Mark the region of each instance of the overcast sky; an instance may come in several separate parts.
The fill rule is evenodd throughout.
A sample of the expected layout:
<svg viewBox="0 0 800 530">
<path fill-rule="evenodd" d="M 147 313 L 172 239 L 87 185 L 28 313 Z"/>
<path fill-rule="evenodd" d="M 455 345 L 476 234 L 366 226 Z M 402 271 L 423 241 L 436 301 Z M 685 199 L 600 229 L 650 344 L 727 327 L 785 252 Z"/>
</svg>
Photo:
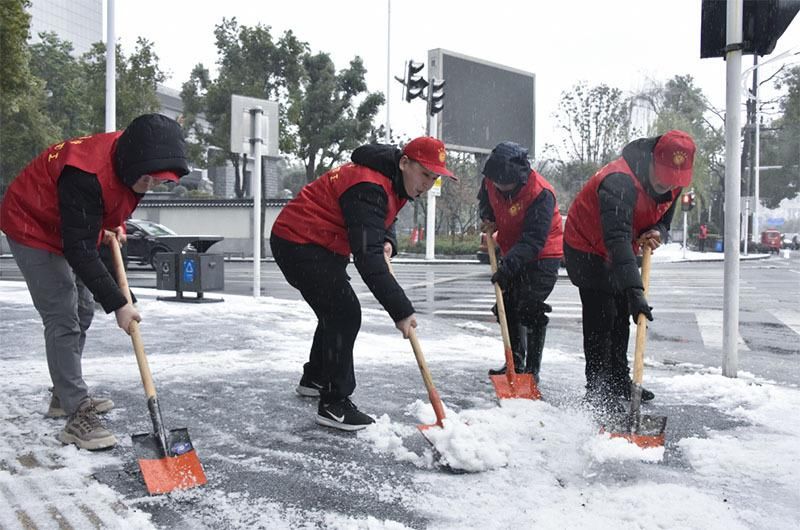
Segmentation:
<svg viewBox="0 0 800 530">
<path fill-rule="evenodd" d="M 699 59 L 701 0 L 557 0 L 479 2 L 470 0 L 391 0 L 391 74 L 402 76 L 404 60 L 426 61 L 428 49 L 442 48 L 537 74 L 536 155 L 540 155 L 544 144 L 559 142 L 553 118 L 561 93 L 583 79 L 594 85 L 602 82 L 629 92 L 644 87 L 649 79 L 662 81 L 679 74 L 691 74 L 716 107 L 725 107 L 725 68 L 723 59 Z M 367 80 L 370 90 L 386 92 L 387 54 L 387 0 L 339 0 L 335 2 L 305 0 L 277 1 L 231 0 L 208 2 L 184 1 L 124 0 L 116 2 L 117 36 L 127 54 L 133 49 L 137 35 L 153 41 L 162 67 L 170 77 L 165 85 L 179 89 L 195 64 L 201 62 L 213 69 L 217 58 L 212 29 L 225 17 L 236 17 L 241 25 L 269 24 L 275 37 L 290 29 L 314 51 L 330 52 L 337 69 L 346 67 L 354 55 L 361 55 L 368 71 Z M 424 102 L 403 102 L 400 84 L 392 80 L 389 96 L 392 128 L 413 137 L 424 133 L 425 117 Z M 778 43 L 776 53 L 800 46 L 800 19 L 796 18 Z M 386 110 L 382 109 L 375 123 L 384 123 Z M 744 68 L 752 64 L 752 56 L 743 58 Z"/>
</svg>

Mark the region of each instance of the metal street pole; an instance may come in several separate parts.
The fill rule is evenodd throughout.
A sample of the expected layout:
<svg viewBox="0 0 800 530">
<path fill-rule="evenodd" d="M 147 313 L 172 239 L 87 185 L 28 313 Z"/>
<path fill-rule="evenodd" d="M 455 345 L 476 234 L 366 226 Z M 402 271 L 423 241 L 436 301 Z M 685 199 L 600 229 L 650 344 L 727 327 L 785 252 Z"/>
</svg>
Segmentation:
<svg viewBox="0 0 800 530">
<path fill-rule="evenodd" d="M 105 96 L 105 132 L 112 132 L 116 130 L 116 60 L 115 51 L 116 45 L 115 18 L 115 0 L 107 0 L 107 23 L 106 54 L 106 73 Z"/>
<path fill-rule="evenodd" d="M 741 151 L 740 137 L 741 117 L 741 80 L 743 9 L 743 0 L 728 0 L 726 20 L 726 100 L 725 135 L 725 194 L 724 277 L 723 318 L 723 347 L 722 374 L 728 377 L 737 377 L 738 364 L 739 262 L 739 245 L 741 168 L 739 163 Z"/>
<path fill-rule="evenodd" d="M 753 93 L 755 108 L 754 159 L 753 167 L 754 187 L 754 194 L 752 236 L 757 244 L 759 240 L 759 225 L 758 221 L 759 199 L 760 157 L 760 119 L 758 89 L 758 55 L 754 54 L 753 89 Z"/>
<path fill-rule="evenodd" d="M 387 0 L 387 48 L 386 93 L 385 101 L 386 111 L 386 120 L 384 142 L 387 144 L 391 143 L 390 126 L 390 100 L 391 72 L 391 0 Z"/>
<path fill-rule="evenodd" d="M 688 212 L 684 210 L 683 215 L 683 246 L 682 244 L 683 250 L 683 259 L 686 259 L 687 234 L 687 220 Z"/>
<path fill-rule="evenodd" d="M 425 260 L 433 260 L 435 256 L 435 226 L 436 204 L 436 197 L 434 188 L 431 188 L 427 194 L 426 235 L 425 233 L 426 243 L 426 247 Z M 438 137 L 438 125 L 436 115 L 432 116 L 426 112 L 428 123 L 428 135 L 434 137 Z M 429 86 L 428 93 L 429 99 L 431 91 Z"/>
<path fill-rule="evenodd" d="M 261 172 L 263 137 L 263 132 L 261 127 L 263 111 L 262 107 L 257 106 L 250 109 L 252 125 L 252 134 L 250 141 L 254 160 L 252 174 L 253 204 L 253 233 L 254 237 L 253 254 L 253 295 L 256 299 L 260 297 L 261 273 L 261 195 Z"/>
</svg>

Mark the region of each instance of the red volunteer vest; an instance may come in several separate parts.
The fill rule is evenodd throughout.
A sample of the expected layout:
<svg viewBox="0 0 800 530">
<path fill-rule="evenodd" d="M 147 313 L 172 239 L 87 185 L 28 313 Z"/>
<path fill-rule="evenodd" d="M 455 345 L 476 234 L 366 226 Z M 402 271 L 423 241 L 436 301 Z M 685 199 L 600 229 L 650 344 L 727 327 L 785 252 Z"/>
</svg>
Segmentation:
<svg viewBox="0 0 800 530">
<path fill-rule="evenodd" d="M 58 200 L 57 184 L 63 169 L 68 165 L 96 175 L 102 192 L 103 210 L 102 228 L 110 230 L 123 224 L 136 207 L 140 198 L 116 176 L 113 166 L 113 154 L 116 140 L 123 131 L 117 131 L 72 139 L 49 147 L 26 166 L 10 185 L 0 208 L 0 228 L 12 239 L 24 245 L 63 255 L 61 221 Z"/>
<path fill-rule="evenodd" d="M 349 256 L 351 252 L 343 214 L 339 204 L 339 199 L 343 193 L 356 184 L 367 182 L 377 184 L 384 189 L 388 198 L 388 206 L 385 219 L 385 228 L 390 227 L 406 200 L 399 198 L 392 188 L 392 181 L 382 174 L 364 166 L 348 163 L 324 174 L 316 180 L 304 186 L 299 195 L 285 206 L 277 218 L 272 228 L 272 233 L 283 239 L 300 244 L 316 244 L 340 255 Z"/>
<path fill-rule="evenodd" d="M 549 182 L 536 172 L 532 170 L 525 186 L 513 198 L 507 198 L 488 180 L 484 179 L 489 201 L 494 214 L 498 230 L 497 241 L 503 253 L 507 253 L 520 239 L 523 229 L 525 215 L 529 206 L 536 200 L 543 190 L 548 190 L 555 196 L 553 188 Z M 563 254 L 562 229 L 562 219 L 556 202 L 547 239 L 542 250 L 536 259 L 561 258 Z"/>
<path fill-rule="evenodd" d="M 578 194 L 569 210 L 564 233 L 564 239 L 567 244 L 576 250 L 601 256 L 608 262 L 608 253 L 604 242 L 600 218 L 598 189 L 605 177 L 613 173 L 622 173 L 628 175 L 634 183 L 637 193 L 637 198 L 632 218 L 633 233 L 632 247 L 636 255 L 639 251 L 639 246 L 636 241 L 639 235 L 657 223 L 670 207 L 681 192 L 680 188 L 672 190 L 672 201 L 658 203 L 649 195 L 624 159 L 621 157 L 603 167 L 594 174 Z"/>
</svg>

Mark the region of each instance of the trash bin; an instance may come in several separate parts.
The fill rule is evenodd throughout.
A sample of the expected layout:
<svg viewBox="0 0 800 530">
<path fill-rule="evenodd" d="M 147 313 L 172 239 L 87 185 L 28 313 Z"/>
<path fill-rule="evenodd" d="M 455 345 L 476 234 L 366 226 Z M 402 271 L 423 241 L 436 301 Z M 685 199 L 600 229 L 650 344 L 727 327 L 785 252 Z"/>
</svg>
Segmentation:
<svg viewBox="0 0 800 530">
<path fill-rule="evenodd" d="M 158 300 L 199 303 L 222 302 L 222 298 L 205 298 L 204 292 L 224 289 L 224 260 L 222 254 L 210 254 L 205 252 L 214 244 L 224 239 L 222 236 L 187 236 L 178 235 L 158 237 L 158 241 L 169 247 L 173 251 L 159 253 L 155 255 L 156 275 L 156 288 L 160 290 L 176 290 L 176 296 L 158 297 Z M 196 297 L 184 297 L 184 291 L 196 292 Z"/>
<path fill-rule="evenodd" d="M 714 246 L 714 251 L 717 252 L 723 252 L 724 248 L 723 239 L 717 239 Z"/>
</svg>

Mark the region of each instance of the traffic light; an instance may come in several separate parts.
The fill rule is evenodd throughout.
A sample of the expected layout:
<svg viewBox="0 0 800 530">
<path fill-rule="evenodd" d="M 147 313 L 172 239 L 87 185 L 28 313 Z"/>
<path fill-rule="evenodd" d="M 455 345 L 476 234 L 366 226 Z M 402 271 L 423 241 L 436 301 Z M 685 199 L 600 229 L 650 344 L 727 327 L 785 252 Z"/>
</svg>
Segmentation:
<svg viewBox="0 0 800 530">
<path fill-rule="evenodd" d="M 428 113 L 431 117 L 443 110 L 444 104 L 443 100 L 445 95 L 444 89 L 445 81 L 432 78 L 428 91 Z"/>
<path fill-rule="evenodd" d="M 415 62 L 411 59 L 407 64 L 407 69 L 405 81 L 406 92 L 405 95 L 405 100 L 409 102 L 416 98 L 421 97 L 424 89 L 428 86 L 428 82 L 418 73 L 424 68 L 424 63 Z"/>
<path fill-rule="evenodd" d="M 800 9 L 800 0 L 743 0 L 742 54 L 755 54 L 762 56 L 772 53 L 778 40 L 788 27 Z M 701 58 L 724 57 L 726 53 L 727 2 L 716 0 L 701 0 Z"/>
<path fill-rule="evenodd" d="M 690 191 L 683 194 L 681 198 L 681 210 L 685 212 L 690 211 L 695 207 L 695 192 Z"/>
</svg>

